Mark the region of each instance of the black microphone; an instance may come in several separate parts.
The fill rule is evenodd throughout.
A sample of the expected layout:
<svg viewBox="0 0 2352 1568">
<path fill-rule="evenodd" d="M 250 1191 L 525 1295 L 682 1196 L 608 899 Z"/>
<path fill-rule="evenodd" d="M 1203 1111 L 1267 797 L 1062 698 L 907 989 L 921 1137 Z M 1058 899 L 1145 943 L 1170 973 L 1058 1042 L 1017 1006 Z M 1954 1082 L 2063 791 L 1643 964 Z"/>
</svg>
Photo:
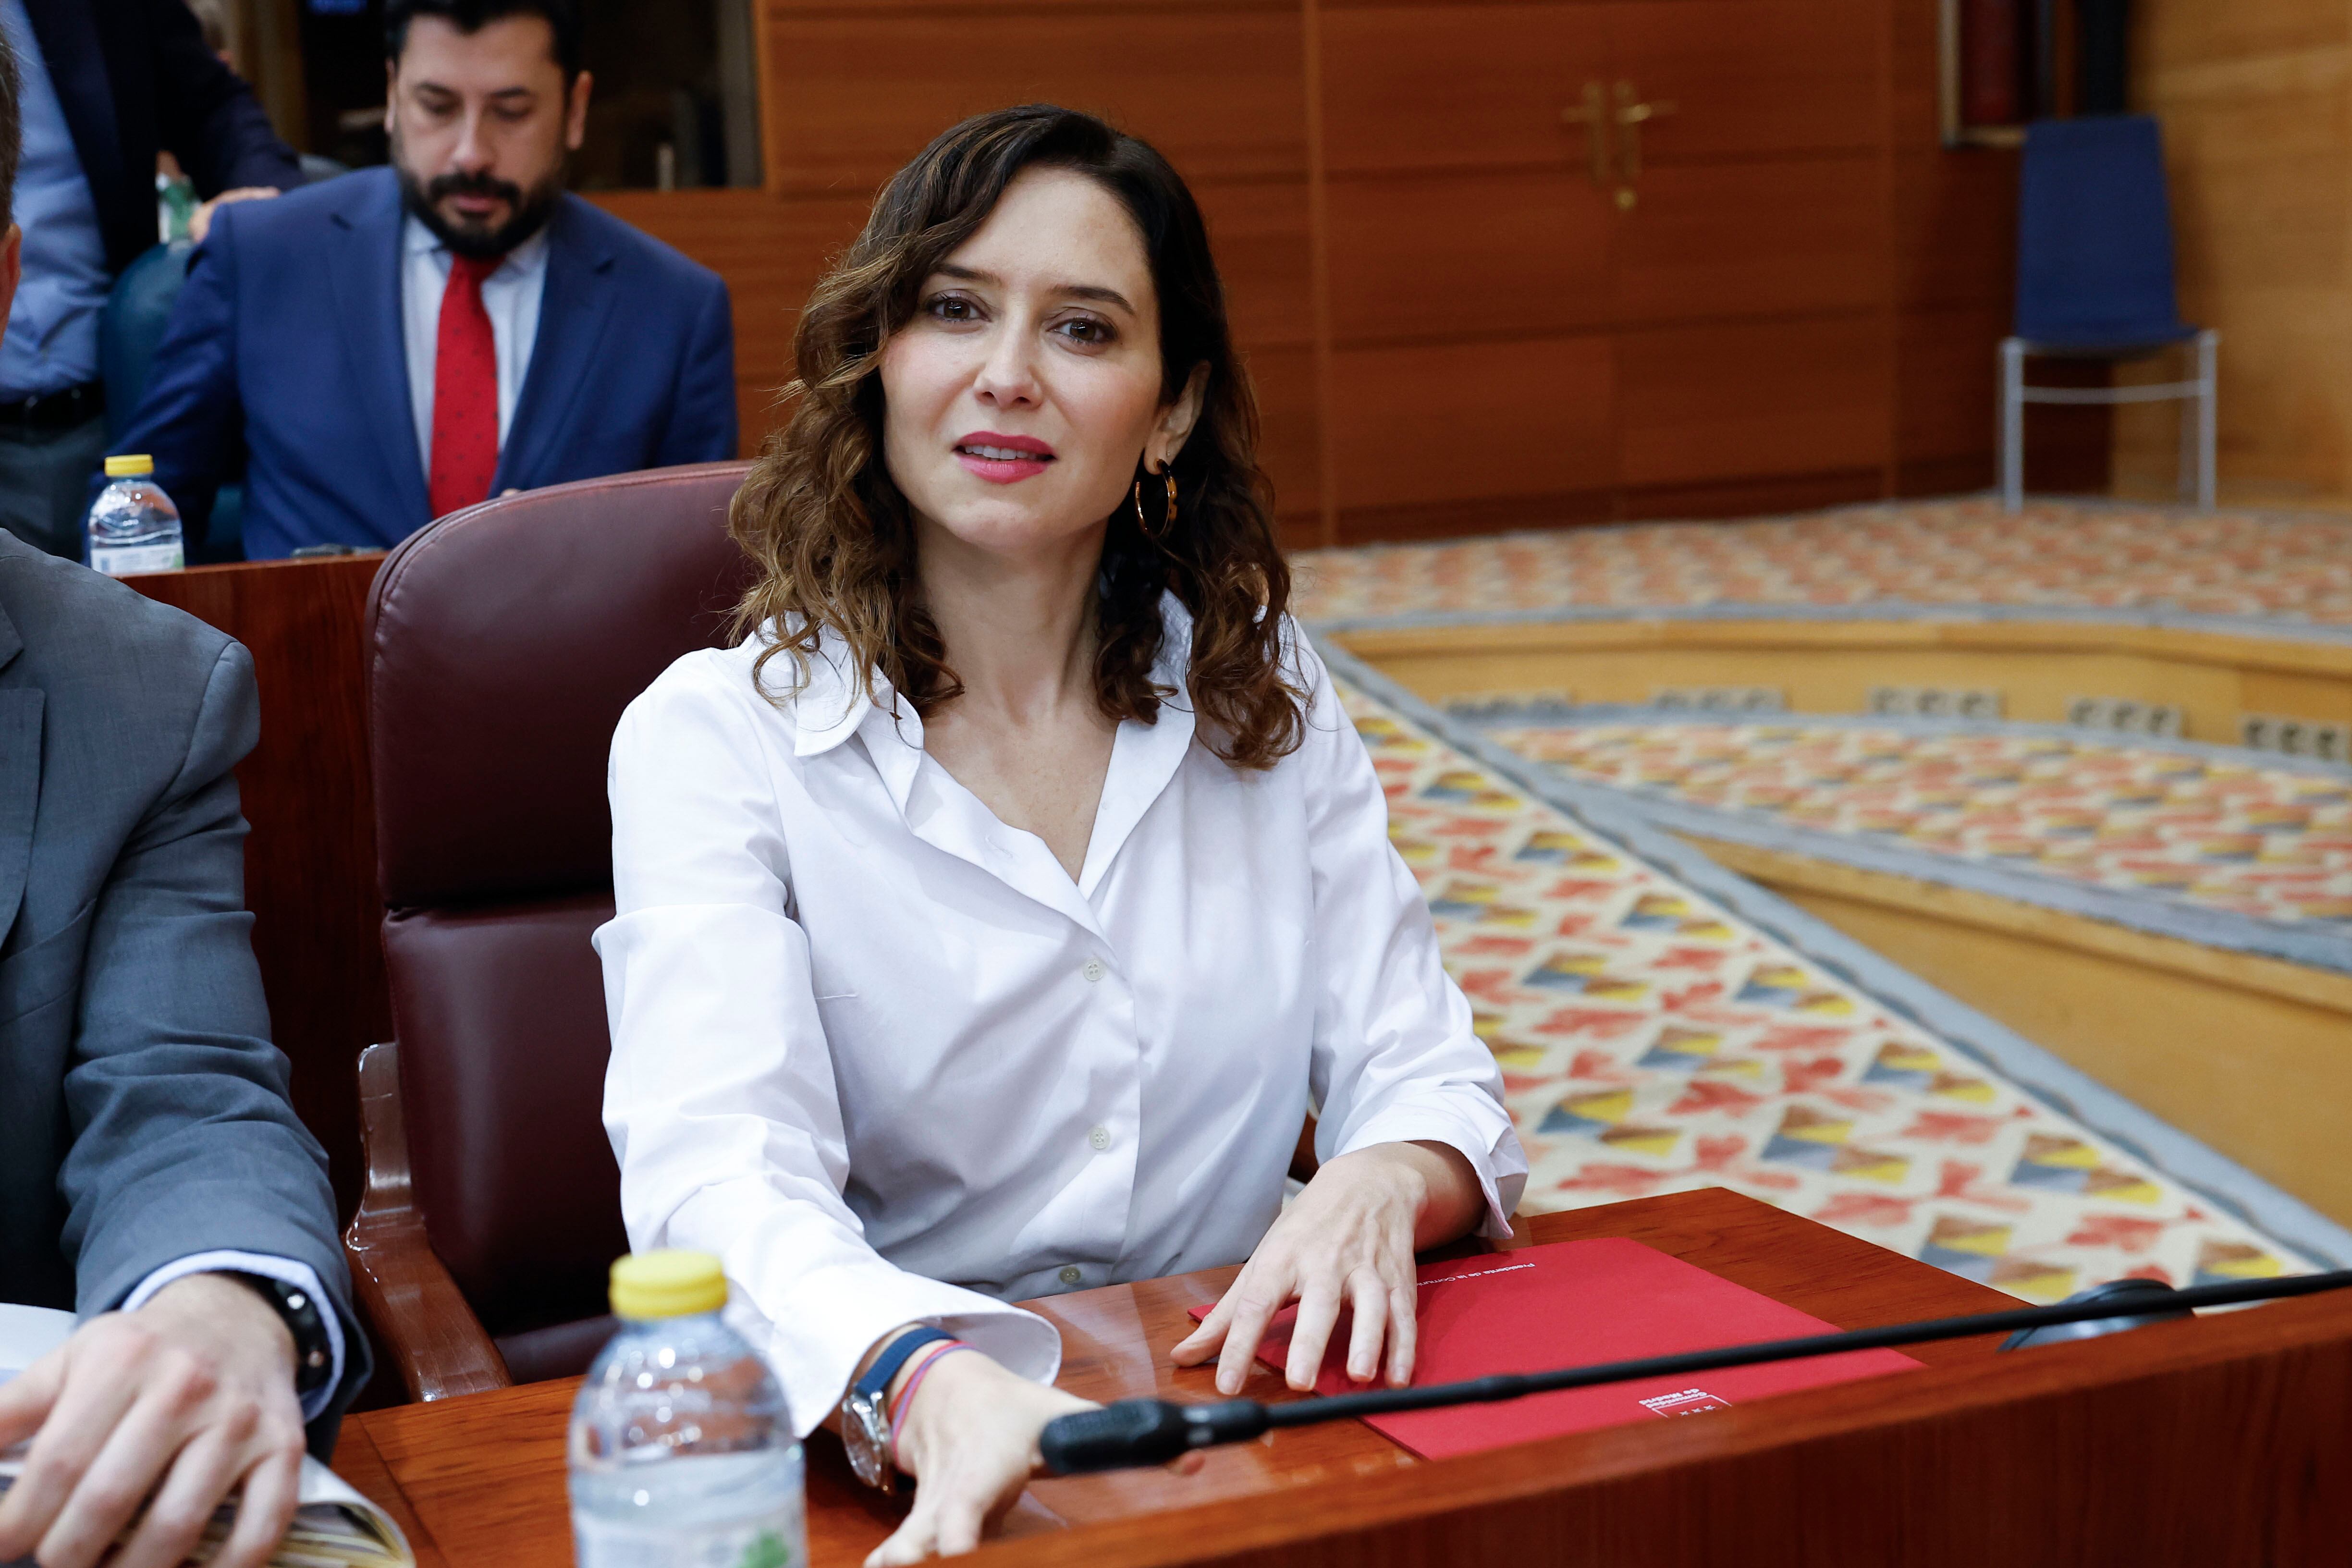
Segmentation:
<svg viewBox="0 0 2352 1568">
<path fill-rule="evenodd" d="M 1268 1429 L 1268 1407 L 1254 1400 L 1239 1399 L 1210 1405 L 1183 1405 L 1158 1399 L 1137 1398 L 1055 1418 L 1045 1428 L 1039 1443 L 1046 1468 L 1054 1474 L 1066 1475 L 1165 1463 L 1192 1449 L 1255 1437 Z"/>
<path fill-rule="evenodd" d="M 2119 1291 L 2110 1282 L 2051 1307 L 2021 1309 L 1538 1373 L 1497 1374 L 1451 1384 L 1313 1397 L 1270 1405 L 1244 1398 L 1196 1405 L 1150 1398 L 1129 1399 L 1049 1421 L 1040 1438 L 1041 1454 L 1050 1473 L 1066 1475 L 1164 1463 L 1191 1449 L 1252 1438 L 1270 1429 L 1458 1405 L 1505 1401 L 1540 1393 L 1993 1333 L 2011 1334 L 2007 1349 L 2033 1342 L 2033 1331 L 2066 1325 L 2101 1325 L 2095 1332 L 2137 1326 L 2142 1318 L 2178 1318 L 2193 1309 L 2312 1294 L 2352 1286 L 2352 1269 L 2176 1290 L 2153 1280 Z"/>
</svg>

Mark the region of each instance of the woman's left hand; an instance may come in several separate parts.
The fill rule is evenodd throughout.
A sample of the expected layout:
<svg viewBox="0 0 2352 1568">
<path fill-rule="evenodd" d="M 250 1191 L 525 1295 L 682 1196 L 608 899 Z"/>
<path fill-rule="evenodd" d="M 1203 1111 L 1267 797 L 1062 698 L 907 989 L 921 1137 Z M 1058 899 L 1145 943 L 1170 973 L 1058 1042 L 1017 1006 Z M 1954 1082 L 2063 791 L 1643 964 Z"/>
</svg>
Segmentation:
<svg viewBox="0 0 2352 1568">
<path fill-rule="evenodd" d="M 1415 1250 L 1457 1237 L 1475 1224 L 1485 1205 L 1479 1183 L 1466 1158 L 1450 1146 L 1433 1142 L 1381 1143 L 1335 1158 L 1323 1165 L 1263 1238 L 1234 1283 L 1192 1334 L 1173 1348 L 1172 1360 L 1190 1366 L 1218 1354 L 1217 1389 L 1228 1397 L 1239 1394 L 1269 1321 L 1294 1300 L 1299 1304 L 1285 1371 L 1290 1389 L 1312 1389 L 1342 1306 L 1354 1311 L 1346 1370 L 1356 1382 L 1370 1382 L 1379 1373 L 1385 1342 L 1389 1383 L 1401 1387 L 1411 1380 L 1415 1356 Z"/>
</svg>

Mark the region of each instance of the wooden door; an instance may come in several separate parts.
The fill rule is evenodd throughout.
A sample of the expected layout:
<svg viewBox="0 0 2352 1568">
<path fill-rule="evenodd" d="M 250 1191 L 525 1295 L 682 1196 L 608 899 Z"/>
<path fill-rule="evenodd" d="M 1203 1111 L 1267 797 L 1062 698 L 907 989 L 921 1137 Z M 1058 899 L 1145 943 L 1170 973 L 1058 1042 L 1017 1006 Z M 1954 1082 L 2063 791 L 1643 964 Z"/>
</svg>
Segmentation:
<svg viewBox="0 0 2352 1568">
<path fill-rule="evenodd" d="M 1612 485 L 1613 395 L 1607 337 L 1613 317 L 1608 171 L 1596 163 L 1590 105 L 1606 91 L 1607 16 L 1599 5 L 1417 5 L 1327 7 L 1321 17 L 1327 278 L 1333 357 L 1328 407 L 1332 489 L 1344 538 L 1368 539 L 1605 515 Z"/>
<path fill-rule="evenodd" d="M 1629 513 L 1727 510 L 1878 494 L 1892 448 L 1892 246 L 1881 16 L 1866 0 L 1621 0 L 1612 5 L 1612 107 L 1621 121 L 1616 287 L 1622 508 Z"/>
</svg>

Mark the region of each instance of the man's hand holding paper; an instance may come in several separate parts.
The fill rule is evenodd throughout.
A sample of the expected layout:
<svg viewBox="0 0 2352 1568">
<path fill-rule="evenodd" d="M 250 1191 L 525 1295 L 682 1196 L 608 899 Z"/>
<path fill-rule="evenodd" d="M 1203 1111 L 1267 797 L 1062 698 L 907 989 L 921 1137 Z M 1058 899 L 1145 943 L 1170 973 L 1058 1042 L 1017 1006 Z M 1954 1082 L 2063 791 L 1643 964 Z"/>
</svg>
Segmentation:
<svg viewBox="0 0 2352 1568">
<path fill-rule="evenodd" d="M 171 1568 L 186 1558 L 220 1503 L 242 1487 L 236 1523 L 214 1562 L 223 1568 L 259 1568 L 283 1534 L 296 1505 L 305 1427 L 295 1391 L 292 1336 L 259 1295 L 224 1277 L 197 1273 L 168 1284 L 135 1312 L 101 1314 L 0 1389 L 0 1449 L 30 1440 L 21 1475 L 0 1500 L 0 1562 L 32 1555 L 46 1568 L 89 1568 L 121 1537 L 115 1568 Z"/>
</svg>

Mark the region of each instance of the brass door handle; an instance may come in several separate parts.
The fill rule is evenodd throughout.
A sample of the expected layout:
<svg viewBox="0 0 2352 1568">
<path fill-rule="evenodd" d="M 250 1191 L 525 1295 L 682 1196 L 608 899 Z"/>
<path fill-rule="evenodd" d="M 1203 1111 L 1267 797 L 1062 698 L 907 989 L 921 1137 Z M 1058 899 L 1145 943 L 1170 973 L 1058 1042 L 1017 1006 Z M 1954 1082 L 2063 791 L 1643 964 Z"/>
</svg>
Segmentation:
<svg viewBox="0 0 2352 1568">
<path fill-rule="evenodd" d="M 1621 133 L 1618 138 L 1622 178 L 1629 184 L 1638 179 L 1641 171 L 1640 127 L 1649 121 L 1678 112 L 1678 105 L 1669 100 L 1641 101 L 1633 82 L 1619 80 L 1614 86 L 1615 101 L 1614 121 Z"/>
<path fill-rule="evenodd" d="M 1605 110 L 1605 94 L 1601 81 L 1590 80 L 1583 85 L 1580 103 L 1562 109 L 1560 115 L 1563 123 L 1580 123 L 1586 126 L 1590 176 L 1595 184 L 1604 186 L 1609 184 L 1609 132 L 1610 118 Z"/>
</svg>

